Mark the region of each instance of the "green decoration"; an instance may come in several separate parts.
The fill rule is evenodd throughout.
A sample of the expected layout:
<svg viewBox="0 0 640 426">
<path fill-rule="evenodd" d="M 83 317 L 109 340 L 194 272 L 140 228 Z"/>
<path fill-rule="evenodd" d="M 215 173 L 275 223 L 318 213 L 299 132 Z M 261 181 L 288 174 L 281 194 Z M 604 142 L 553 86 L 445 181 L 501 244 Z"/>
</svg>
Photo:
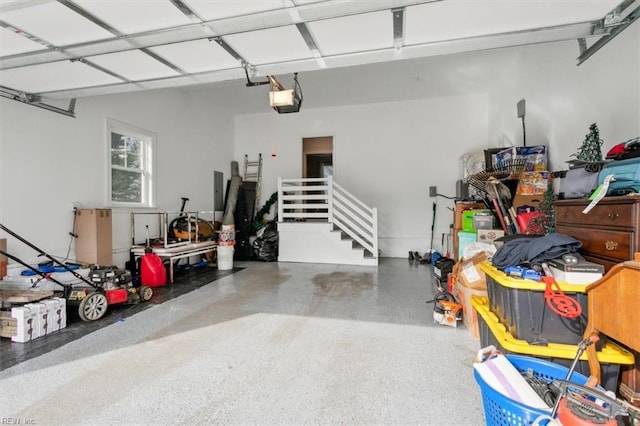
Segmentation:
<svg viewBox="0 0 640 426">
<path fill-rule="evenodd" d="M 599 131 L 596 123 L 592 123 L 589 128 L 589 133 L 586 135 L 581 147 L 579 148 L 577 153 L 571 155 L 572 157 L 576 157 L 579 161 L 590 163 L 601 162 L 603 158 L 602 156 L 601 147 L 603 143 L 599 136 Z"/>
<path fill-rule="evenodd" d="M 259 229 L 265 225 L 263 220 L 264 216 L 269 212 L 272 205 L 277 202 L 278 198 L 278 193 L 274 192 L 267 201 L 264 205 L 256 214 L 253 223 L 252 235 L 255 235 L 258 229 Z"/>
<path fill-rule="evenodd" d="M 543 235 L 553 233 L 555 232 L 555 207 L 553 203 L 555 200 L 553 185 L 552 181 L 550 180 L 543 197 L 536 210 L 542 214 L 540 216 L 532 218 L 527 227 L 524 233 L 528 235 Z"/>
</svg>

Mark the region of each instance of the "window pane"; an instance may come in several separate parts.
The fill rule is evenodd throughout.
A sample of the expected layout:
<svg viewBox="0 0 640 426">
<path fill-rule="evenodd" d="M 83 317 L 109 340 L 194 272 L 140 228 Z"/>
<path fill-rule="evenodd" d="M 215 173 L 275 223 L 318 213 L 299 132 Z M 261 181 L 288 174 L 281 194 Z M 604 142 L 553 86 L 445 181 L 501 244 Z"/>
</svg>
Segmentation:
<svg viewBox="0 0 640 426">
<path fill-rule="evenodd" d="M 126 152 L 127 156 L 126 161 L 126 167 L 131 168 L 140 168 L 141 164 L 140 156 L 141 156 L 142 141 L 134 137 L 126 137 Z"/>
<path fill-rule="evenodd" d="M 111 173 L 110 186 L 108 190 L 114 206 L 119 204 L 134 205 L 144 207 L 154 205 L 154 195 L 153 191 L 155 178 L 152 172 L 154 157 L 155 135 L 147 131 L 108 118 L 107 125 L 108 130 L 107 139 L 109 154 L 109 169 Z"/>
<path fill-rule="evenodd" d="M 143 141 L 135 137 L 131 136 L 122 135 L 113 131 L 111 134 L 111 161 L 113 165 L 117 165 L 129 168 L 140 168 L 142 163 L 141 161 L 141 157 Z"/>
<path fill-rule="evenodd" d="M 138 203 L 142 202 L 142 173 L 136 172 L 112 169 L 112 200 L 118 202 L 133 202 Z"/>
<path fill-rule="evenodd" d="M 112 132 L 111 135 L 111 159 L 112 165 L 125 166 L 125 158 L 124 154 L 125 146 L 125 136 Z"/>
</svg>

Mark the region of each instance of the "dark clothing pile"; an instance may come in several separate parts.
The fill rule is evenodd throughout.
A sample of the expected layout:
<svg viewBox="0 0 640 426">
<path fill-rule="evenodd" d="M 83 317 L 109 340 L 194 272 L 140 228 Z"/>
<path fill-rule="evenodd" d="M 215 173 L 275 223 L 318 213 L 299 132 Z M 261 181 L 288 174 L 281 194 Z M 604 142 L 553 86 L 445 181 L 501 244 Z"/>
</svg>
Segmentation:
<svg viewBox="0 0 640 426">
<path fill-rule="evenodd" d="M 495 267 L 499 269 L 503 269 L 509 266 L 515 266 L 524 263 L 541 263 L 553 259 L 559 258 L 564 254 L 570 253 L 581 259 L 583 258 L 576 251 L 582 246 L 581 242 L 569 236 L 557 233 L 553 233 L 540 237 L 524 237 L 515 239 L 508 241 L 500 247 L 492 257 L 492 262 Z"/>
</svg>

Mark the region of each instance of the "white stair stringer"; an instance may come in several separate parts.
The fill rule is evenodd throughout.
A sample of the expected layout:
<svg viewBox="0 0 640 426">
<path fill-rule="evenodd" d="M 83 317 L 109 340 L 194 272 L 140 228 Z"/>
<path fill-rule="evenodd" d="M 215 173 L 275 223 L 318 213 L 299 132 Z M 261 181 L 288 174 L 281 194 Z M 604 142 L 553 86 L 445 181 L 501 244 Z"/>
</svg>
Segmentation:
<svg viewBox="0 0 640 426">
<path fill-rule="evenodd" d="M 363 248 L 355 247 L 352 238 L 344 238 L 343 232 L 333 230 L 331 224 L 327 222 L 278 222 L 278 229 L 279 240 L 278 245 L 278 262 L 323 263 L 378 266 L 378 258 L 367 254 Z"/>
</svg>

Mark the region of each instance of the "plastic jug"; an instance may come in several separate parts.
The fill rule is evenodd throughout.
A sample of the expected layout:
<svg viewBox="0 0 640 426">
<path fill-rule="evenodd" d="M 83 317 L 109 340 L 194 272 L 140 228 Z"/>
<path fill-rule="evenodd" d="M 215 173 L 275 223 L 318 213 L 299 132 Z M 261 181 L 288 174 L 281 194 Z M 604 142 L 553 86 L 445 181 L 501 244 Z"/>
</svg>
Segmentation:
<svg viewBox="0 0 640 426">
<path fill-rule="evenodd" d="M 145 250 L 145 254 L 142 256 L 140 268 L 141 270 L 141 284 L 150 287 L 157 287 L 164 286 L 167 280 L 166 271 L 161 258 L 157 255 L 151 252 L 151 250 Z"/>
</svg>

